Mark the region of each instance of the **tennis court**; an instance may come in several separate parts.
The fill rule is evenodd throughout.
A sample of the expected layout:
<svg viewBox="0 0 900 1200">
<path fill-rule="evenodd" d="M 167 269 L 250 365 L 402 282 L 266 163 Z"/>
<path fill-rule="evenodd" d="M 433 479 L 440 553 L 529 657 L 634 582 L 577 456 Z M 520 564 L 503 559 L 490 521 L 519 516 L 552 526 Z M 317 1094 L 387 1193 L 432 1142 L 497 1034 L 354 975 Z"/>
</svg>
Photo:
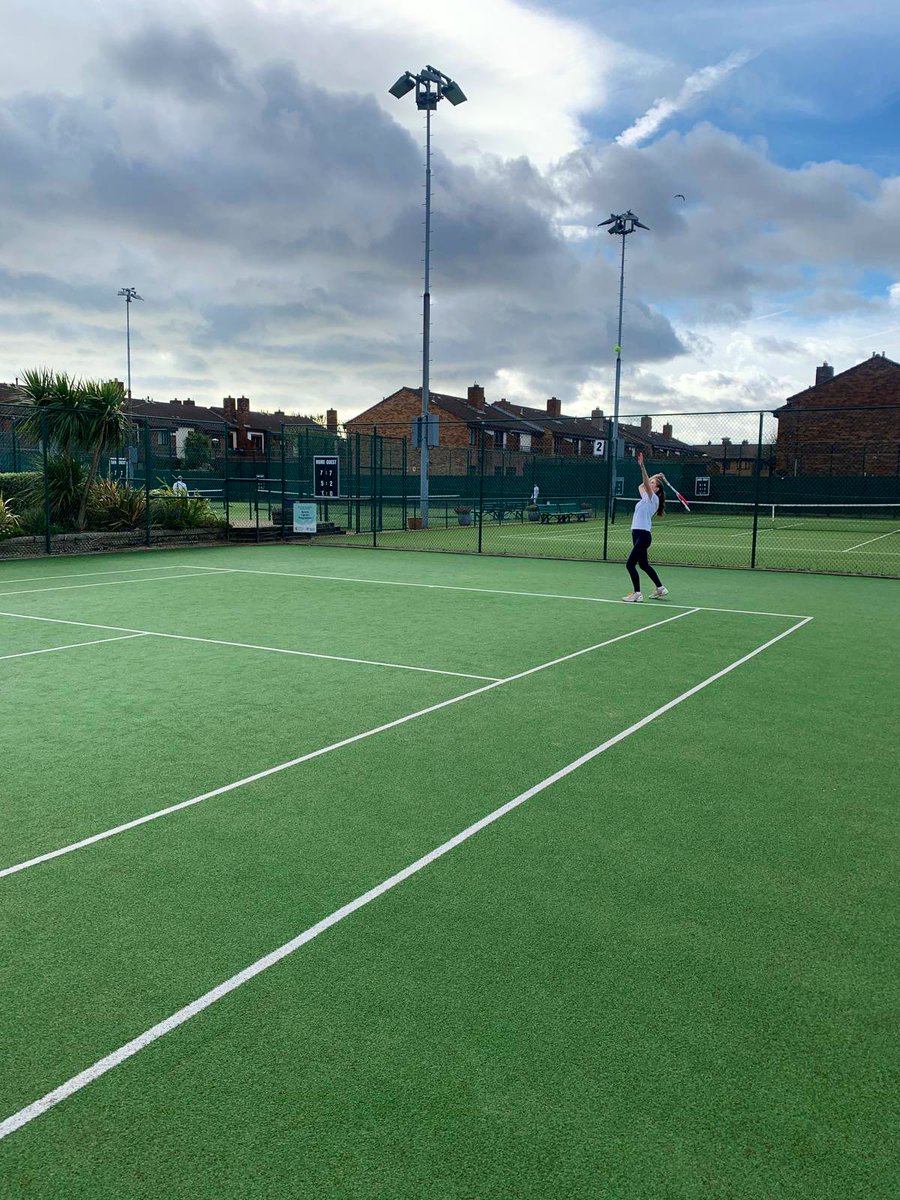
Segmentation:
<svg viewBox="0 0 900 1200">
<path fill-rule="evenodd" d="M 124 554 L 0 564 L 0 673 L 6 705 L 0 730 L 3 950 L 0 1195 L 64 1198 L 348 1197 L 870 1198 L 896 1195 L 890 1074 L 898 977 L 891 933 L 896 917 L 896 582 L 670 568 L 668 601 L 623 606 L 626 573 L 616 564 L 405 554 L 280 545 Z M 582 529 L 522 526 L 527 535 L 581 536 Z"/>
</svg>

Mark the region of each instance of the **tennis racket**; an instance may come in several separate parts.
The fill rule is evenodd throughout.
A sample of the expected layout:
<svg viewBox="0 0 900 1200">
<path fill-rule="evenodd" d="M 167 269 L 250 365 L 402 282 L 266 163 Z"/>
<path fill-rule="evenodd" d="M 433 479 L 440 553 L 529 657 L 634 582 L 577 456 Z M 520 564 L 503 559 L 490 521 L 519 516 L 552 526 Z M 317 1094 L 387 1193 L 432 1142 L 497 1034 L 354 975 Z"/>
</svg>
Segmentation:
<svg viewBox="0 0 900 1200">
<path fill-rule="evenodd" d="M 680 502 L 685 510 L 689 513 L 691 511 L 688 503 L 682 494 L 673 487 L 665 477 L 663 477 L 663 482 Z"/>
</svg>

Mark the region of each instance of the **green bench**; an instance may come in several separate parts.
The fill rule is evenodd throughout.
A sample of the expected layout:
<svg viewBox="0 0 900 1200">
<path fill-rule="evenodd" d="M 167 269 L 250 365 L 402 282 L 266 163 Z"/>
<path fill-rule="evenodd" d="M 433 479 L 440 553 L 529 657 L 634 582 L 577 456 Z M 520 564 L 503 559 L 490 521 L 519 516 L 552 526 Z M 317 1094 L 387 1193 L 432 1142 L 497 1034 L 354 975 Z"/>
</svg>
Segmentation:
<svg viewBox="0 0 900 1200">
<path fill-rule="evenodd" d="M 565 503 L 546 503 L 537 505 L 541 524 L 549 524 L 551 517 L 555 517 L 557 523 L 568 523 L 574 519 L 578 521 L 585 521 L 590 513 L 590 509 L 583 508 L 580 503 L 569 502 Z"/>
<path fill-rule="evenodd" d="M 509 500 L 505 501 L 487 501 L 483 507 L 483 514 L 494 518 L 498 523 L 508 518 L 523 520 L 527 501 L 521 500 Z"/>
</svg>

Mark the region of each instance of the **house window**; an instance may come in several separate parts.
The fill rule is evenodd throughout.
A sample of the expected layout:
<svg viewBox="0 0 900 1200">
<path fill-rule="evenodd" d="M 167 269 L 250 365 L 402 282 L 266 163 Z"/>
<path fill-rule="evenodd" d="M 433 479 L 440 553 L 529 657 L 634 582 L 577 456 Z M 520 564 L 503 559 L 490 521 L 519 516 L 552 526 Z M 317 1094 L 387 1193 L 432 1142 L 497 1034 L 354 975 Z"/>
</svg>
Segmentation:
<svg viewBox="0 0 900 1200">
<path fill-rule="evenodd" d="M 157 445 L 161 447 L 169 447 L 171 439 L 170 431 L 166 430 L 157 432 Z"/>
<path fill-rule="evenodd" d="M 469 445 L 475 448 L 478 444 L 478 428 L 475 426 L 470 426 L 469 431 Z"/>
<path fill-rule="evenodd" d="M 558 455 L 561 451 L 562 442 L 563 438 L 559 435 L 553 435 L 553 452 Z"/>
<path fill-rule="evenodd" d="M 531 451 L 532 447 L 532 439 L 530 434 L 519 434 L 519 449 L 522 451 Z"/>
</svg>

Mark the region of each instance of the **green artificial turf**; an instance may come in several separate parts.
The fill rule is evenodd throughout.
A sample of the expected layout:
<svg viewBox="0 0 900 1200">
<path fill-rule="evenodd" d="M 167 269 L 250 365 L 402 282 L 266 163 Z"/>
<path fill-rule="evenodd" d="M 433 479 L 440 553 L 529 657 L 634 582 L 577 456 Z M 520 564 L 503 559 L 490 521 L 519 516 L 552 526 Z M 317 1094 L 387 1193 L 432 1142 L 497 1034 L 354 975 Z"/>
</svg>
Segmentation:
<svg viewBox="0 0 900 1200">
<path fill-rule="evenodd" d="M 669 570 L 670 606 L 592 603 L 627 590 L 623 569 L 610 565 L 258 547 L 133 554 L 0 565 L 0 618 L 0 676 L 8 714 L 0 727 L 0 869 L 481 687 L 478 680 L 149 636 L 10 659 L 3 656 L 121 635 L 116 628 L 169 633 L 503 677 L 677 615 L 685 605 L 813 616 L 813 620 L 564 778 L 148 1048 L 0 1142 L 0 1196 L 66 1198 L 374 1197 L 839 1200 L 897 1194 L 890 1130 L 897 1117 L 892 1035 L 897 996 L 895 790 L 897 585 L 890 581 Z M 513 798 L 797 623 L 797 617 L 699 610 L 0 880 L 2 951 L 0 1121 Z"/>
</svg>

